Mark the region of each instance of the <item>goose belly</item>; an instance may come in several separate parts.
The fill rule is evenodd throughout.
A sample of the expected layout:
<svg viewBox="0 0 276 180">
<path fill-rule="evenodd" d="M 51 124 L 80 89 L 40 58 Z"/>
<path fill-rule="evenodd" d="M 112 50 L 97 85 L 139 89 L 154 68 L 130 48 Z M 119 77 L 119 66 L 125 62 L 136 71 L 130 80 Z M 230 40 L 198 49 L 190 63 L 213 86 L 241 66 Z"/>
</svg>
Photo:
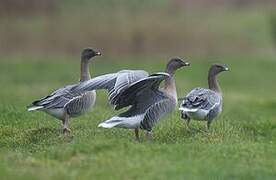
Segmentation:
<svg viewBox="0 0 276 180">
<path fill-rule="evenodd" d="M 58 119 L 63 120 L 64 119 L 65 111 L 63 108 L 58 108 L 56 109 L 48 109 L 44 110 L 45 112 Z"/>
<path fill-rule="evenodd" d="M 208 110 L 207 110 L 200 109 L 194 112 L 187 112 L 187 114 L 191 119 L 203 121 L 207 119 L 206 118 L 209 112 Z"/>
<path fill-rule="evenodd" d="M 191 119 L 198 120 L 204 120 L 208 121 L 212 120 L 218 116 L 222 111 L 222 110 L 221 106 L 217 106 L 213 108 L 214 109 L 208 110 L 200 109 L 194 112 L 187 112 L 187 114 Z"/>
</svg>

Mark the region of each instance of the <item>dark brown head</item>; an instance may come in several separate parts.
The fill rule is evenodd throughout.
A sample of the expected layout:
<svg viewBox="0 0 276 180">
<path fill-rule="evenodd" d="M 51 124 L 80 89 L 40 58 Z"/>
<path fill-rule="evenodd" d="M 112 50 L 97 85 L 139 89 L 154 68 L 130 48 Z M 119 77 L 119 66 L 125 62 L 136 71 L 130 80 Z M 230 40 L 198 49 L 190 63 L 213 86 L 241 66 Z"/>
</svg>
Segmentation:
<svg viewBox="0 0 276 180">
<path fill-rule="evenodd" d="M 176 57 L 177 58 L 172 58 L 167 64 L 166 68 L 166 72 L 170 74 L 173 74 L 176 70 L 181 68 L 185 66 L 189 66 L 190 64 L 181 59 Z"/>
<path fill-rule="evenodd" d="M 209 72 L 209 74 L 214 75 L 216 75 L 220 73 L 221 72 L 225 71 L 229 71 L 229 68 L 227 66 L 218 64 L 213 64 L 210 69 Z"/>
<path fill-rule="evenodd" d="M 81 56 L 83 60 L 89 60 L 95 56 L 101 56 L 101 53 L 92 49 L 93 48 L 86 48 L 82 51 Z"/>
</svg>

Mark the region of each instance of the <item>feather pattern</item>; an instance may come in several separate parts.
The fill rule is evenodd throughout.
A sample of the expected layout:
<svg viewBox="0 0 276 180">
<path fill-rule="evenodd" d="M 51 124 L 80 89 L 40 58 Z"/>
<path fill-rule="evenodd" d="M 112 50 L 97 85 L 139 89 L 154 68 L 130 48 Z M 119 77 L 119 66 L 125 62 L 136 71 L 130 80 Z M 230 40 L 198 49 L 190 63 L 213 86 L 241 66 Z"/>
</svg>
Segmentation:
<svg viewBox="0 0 276 180">
<path fill-rule="evenodd" d="M 96 92 L 94 91 L 82 93 L 77 93 L 75 94 L 71 93 L 69 89 L 63 87 L 63 91 L 58 90 L 57 89 L 58 93 L 56 91 L 50 95 L 46 97 L 36 101 L 32 103 L 32 105 L 28 107 L 28 110 L 32 110 L 32 109 L 36 110 L 35 107 L 41 107 L 37 110 L 42 110 L 52 115 L 57 118 L 63 120 L 65 111 L 69 116 L 74 117 L 76 117 L 88 111 L 94 106 L 96 99 Z"/>
<path fill-rule="evenodd" d="M 138 104 L 142 102 L 143 103 L 147 102 L 147 99 L 152 100 L 157 95 L 155 94 L 160 94 L 159 87 L 160 83 L 167 78 L 170 76 L 166 73 L 157 73 L 149 76 L 131 84 L 127 89 L 120 94 L 117 94 L 115 103 L 115 108 L 116 110 L 132 105 Z M 151 95 L 150 96 L 150 97 L 147 96 Z"/>
<path fill-rule="evenodd" d="M 212 90 L 203 88 L 195 88 L 185 97 L 181 104 L 179 109 L 186 115 L 191 118 L 193 119 L 204 120 L 211 120 L 215 117 L 221 112 L 222 106 L 222 98 L 221 94 Z"/>
<path fill-rule="evenodd" d="M 68 101 L 69 98 L 69 101 L 72 97 L 75 97 L 75 95 L 71 94 L 70 91 L 75 85 L 68 85 L 53 92 L 49 95 L 33 102 L 32 105 L 33 106 L 37 106 L 50 107 L 55 105 L 53 104 L 57 104 L 61 103 L 62 100 L 65 105 Z M 63 97 L 63 99 L 59 99 L 59 97 Z M 71 98 L 70 97 L 71 95 Z"/>
<path fill-rule="evenodd" d="M 94 105 L 96 97 L 95 91 L 93 90 L 100 89 L 104 89 L 108 90 L 109 94 L 109 100 L 111 104 L 115 104 L 114 103 L 118 94 L 119 94 L 132 83 L 140 79 L 148 76 L 148 73 L 146 71 L 138 70 L 122 70 L 117 73 L 113 73 L 99 76 L 89 80 L 75 84 L 66 86 L 55 91 L 49 95 L 41 99 L 34 101 L 31 106 L 27 107 L 29 111 L 36 110 L 43 110 L 47 112 L 60 119 L 63 118 L 61 114 L 63 112 L 56 113 L 55 109 L 62 109 L 72 117 L 78 116 L 82 114 L 88 110 L 90 106 Z"/>
<path fill-rule="evenodd" d="M 55 91 L 49 95 L 33 102 L 32 105 L 28 106 L 28 110 L 36 109 L 34 108 L 37 107 L 43 107 L 39 109 L 55 109 L 62 108 L 69 102 L 73 99 L 83 95 L 80 93 L 72 93 L 71 90 L 73 88 L 77 85 L 76 84 L 74 85 L 69 85 L 59 89 Z"/>
<path fill-rule="evenodd" d="M 165 115 L 170 112 L 174 109 L 176 105 L 176 101 L 172 98 L 171 98 L 164 92 L 159 89 L 159 86 L 162 81 L 170 76 L 166 73 L 158 73 L 142 79 L 136 82 L 131 85 L 120 94 L 116 99 L 115 105 L 117 110 L 128 106 L 132 106 L 128 110 L 104 122 L 99 125 L 101 127 L 105 127 L 104 124 L 107 124 L 111 122 L 115 123 L 116 125 L 111 127 L 120 127 L 133 129 L 135 128 L 139 128 L 150 131 L 157 122 Z M 111 126 L 106 126 L 107 127 Z"/>
<path fill-rule="evenodd" d="M 154 125 L 163 117 L 167 114 L 173 111 L 176 105 L 176 101 L 173 100 L 169 98 L 163 98 L 163 99 L 157 102 L 151 106 L 147 109 L 146 114 L 143 120 L 140 125 L 140 128 L 149 131 L 151 131 Z"/>
<path fill-rule="evenodd" d="M 92 79 L 88 81 L 81 83 L 77 86 L 73 88 L 74 92 L 79 92 L 95 90 L 100 89 L 105 89 L 108 91 L 109 97 L 108 97 L 110 104 L 114 105 L 116 99 L 121 92 L 133 83 L 139 80 L 148 76 L 148 72 L 141 70 L 123 70 L 116 73 L 108 74 L 99 76 Z"/>
<path fill-rule="evenodd" d="M 87 92 L 82 95 L 83 96 L 78 96 L 74 98 L 65 105 L 65 108 L 67 112 L 70 116 L 75 117 L 81 115 L 86 112 L 90 110 L 90 107 L 94 105 L 96 100 L 96 92 L 94 91 L 90 91 L 92 92 Z"/>
</svg>

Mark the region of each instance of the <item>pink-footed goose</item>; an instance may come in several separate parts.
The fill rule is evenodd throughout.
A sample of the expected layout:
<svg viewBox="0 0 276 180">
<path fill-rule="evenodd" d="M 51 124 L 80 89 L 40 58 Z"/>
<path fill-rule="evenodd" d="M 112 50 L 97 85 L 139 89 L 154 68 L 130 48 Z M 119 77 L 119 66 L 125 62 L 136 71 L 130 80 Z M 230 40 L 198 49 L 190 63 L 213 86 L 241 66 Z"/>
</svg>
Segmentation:
<svg viewBox="0 0 276 180">
<path fill-rule="evenodd" d="M 191 119 L 203 121 L 207 121 L 207 131 L 210 127 L 210 125 L 213 119 L 215 118 L 221 113 L 222 109 L 222 101 L 223 101 L 222 97 L 222 93 L 221 89 L 217 80 L 217 75 L 221 72 L 230 70 L 226 66 L 222 65 L 215 64 L 213 65 L 212 65 L 209 71 L 208 77 L 208 81 L 209 89 L 203 88 L 196 88 L 191 91 L 186 97 L 184 97 L 179 109 L 181 111 L 181 115 L 182 119 L 186 120 L 187 124 L 188 128 L 189 127 L 189 123 Z"/>
<path fill-rule="evenodd" d="M 156 73 L 135 82 L 114 97 L 114 104 L 116 110 L 126 107 L 131 106 L 128 110 L 104 122 L 99 124 L 99 127 L 108 128 L 117 127 L 121 128 L 134 129 L 135 133 L 136 139 L 139 140 L 139 134 L 138 130 L 141 129 L 145 130 L 147 139 L 152 139 L 152 129 L 155 124 L 164 116 L 174 110 L 177 104 L 177 96 L 175 83 L 174 76 L 175 71 L 180 68 L 184 66 L 188 66 L 190 63 L 185 62 L 178 58 L 173 58 L 167 64 L 165 73 Z M 159 88 L 160 84 L 164 79 L 164 88 Z"/>
<path fill-rule="evenodd" d="M 63 121 L 64 132 L 70 132 L 69 125 L 69 118 L 77 116 L 85 112 L 95 104 L 96 96 L 95 90 L 102 89 L 106 89 L 109 94 L 109 100 L 110 104 L 114 105 L 114 103 L 119 94 L 131 84 L 149 75 L 146 71 L 140 70 L 122 70 L 118 72 L 114 73 L 106 74 L 95 77 L 91 79 L 89 73 L 88 64 L 86 60 L 81 66 L 81 81 L 76 84 L 67 86 L 63 88 L 57 90 L 48 96 L 39 100 L 33 102 L 28 108 L 29 111 L 38 110 L 42 110 Z M 85 60 L 88 59 L 83 56 Z M 96 55 L 100 55 L 97 52 Z"/>
<path fill-rule="evenodd" d="M 94 105 L 96 100 L 96 92 L 94 91 L 79 93 L 70 93 L 71 89 L 77 85 L 69 85 L 55 91 L 49 95 L 41 99 L 35 101 L 28 107 L 28 111 L 40 110 L 45 112 L 49 114 L 58 119 L 62 120 L 63 124 L 63 132 L 66 133 L 70 132 L 69 125 L 69 120 L 70 118 L 79 116 L 85 113 L 91 109 Z M 89 60 L 96 56 L 100 56 L 102 54 L 99 52 L 97 52 L 90 48 L 87 48 L 82 51 L 81 55 L 80 76 L 80 82 L 84 82 L 92 78 L 91 77 L 89 71 Z"/>
</svg>

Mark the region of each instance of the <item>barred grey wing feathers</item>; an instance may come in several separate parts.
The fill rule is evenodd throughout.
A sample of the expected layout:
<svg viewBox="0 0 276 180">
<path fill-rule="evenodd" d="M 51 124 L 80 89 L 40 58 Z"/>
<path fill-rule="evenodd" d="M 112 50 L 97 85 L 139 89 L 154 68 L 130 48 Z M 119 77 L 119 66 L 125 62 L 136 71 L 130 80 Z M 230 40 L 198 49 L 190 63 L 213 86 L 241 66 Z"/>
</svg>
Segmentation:
<svg viewBox="0 0 276 180">
<path fill-rule="evenodd" d="M 148 72 L 141 70 L 123 70 L 116 73 L 108 74 L 99 76 L 92 79 L 88 81 L 82 83 L 73 90 L 76 91 L 81 92 L 85 91 L 89 91 L 99 89 L 105 89 L 108 91 L 109 97 L 108 97 L 110 104 L 114 105 L 115 102 L 118 95 L 119 94 L 130 85 L 138 80 L 148 76 Z"/>
<path fill-rule="evenodd" d="M 148 90 L 154 91 L 158 91 L 158 88 L 161 82 L 165 79 L 169 77 L 169 75 L 165 73 L 163 74 L 161 74 L 147 77 L 135 82 L 120 94 L 116 97 L 115 108 L 117 110 L 122 108 L 125 107 L 136 104 L 138 100 L 143 102 L 144 98 L 144 96 L 148 91 Z M 146 91 L 147 91 L 147 92 L 143 92 Z"/>
<path fill-rule="evenodd" d="M 196 88 L 190 92 L 184 99 L 181 105 L 181 107 L 187 108 L 190 109 L 203 109 L 208 110 L 213 107 L 213 105 L 220 102 L 220 98 L 217 93 L 211 90 L 202 88 Z"/>
<path fill-rule="evenodd" d="M 151 131 L 154 125 L 163 117 L 167 114 L 173 111 L 176 104 L 177 103 L 171 100 L 171 99 L 163 97 L 160 101 L 159 101 L 153 104 L 146 112 L 146 113 L 145 117 L 141 123 L 140 128 L 149 131 Z"/>
</svg>

